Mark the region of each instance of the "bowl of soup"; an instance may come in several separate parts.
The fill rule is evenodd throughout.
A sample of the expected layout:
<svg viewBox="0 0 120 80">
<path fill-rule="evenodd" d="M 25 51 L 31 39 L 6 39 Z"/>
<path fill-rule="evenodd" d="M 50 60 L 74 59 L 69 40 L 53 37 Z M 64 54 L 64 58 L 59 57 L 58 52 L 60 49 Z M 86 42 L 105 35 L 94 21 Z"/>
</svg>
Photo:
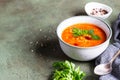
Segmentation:
<svg viewBox="0 0 120 80">
<path fill-rule="evenodd" d="M 75 60 L 82 61 L 89 61 L 94 59 L 100 55 L 108 46 L 112 35 L 112 31 L 111 28 L 108 23 L 103 20 L 104 19 L 100 19 L 90 16 L 76 16 L 66 19 L 59 24 L 56 31 L 57 33 L 58 38 L 59 40 L 60 46 L 64 53 L 69 57 Z"/>
</svg>

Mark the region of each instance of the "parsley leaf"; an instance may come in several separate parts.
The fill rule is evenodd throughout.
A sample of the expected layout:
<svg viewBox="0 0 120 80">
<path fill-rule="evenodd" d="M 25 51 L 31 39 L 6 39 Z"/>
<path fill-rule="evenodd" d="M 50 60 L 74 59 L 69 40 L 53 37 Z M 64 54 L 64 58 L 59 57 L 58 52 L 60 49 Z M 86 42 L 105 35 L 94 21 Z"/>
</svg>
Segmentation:
<svg viewBox="0 0 120 80">
<path fill-rule="evenodd" d="M 88 30 L 84 30 L 76 28 L 73 28 L 72 31 L 74 36 L 77 36 L 75 37 L 83 35 L 88 33 Z"/>
<path fill-rule="evenodd" d="M 96 40 L 100 40 L 100 37 L 99 36 L 94 34 L 94 30 L 89 30 L 88 33 L 89 34 L 91 35 L 92 39 Z"/>
<path fill-rule="evenodd" d="M 92 38 L 95 40 L 100 40 L 100 37 L 97 35 L 92 35 Z"/>
<path fill-rule="evenodd" d="M 75 70 L 75 64 L 73 64 L 73 63 L 66 60 L 65 62 L 57 62 L 53 63 L 53 66 L 55 69 L 52 79 L 53 77 L 53 80 L 83 80 L 83 79 L 85 75 L 86 74 L 82 71 L 80 71 L 80 67 L 77 67 Z"/>
<path fill-rule="evenodd" d="M 93 31 L 92 29 L 88 31 L 88 35 L 89 34 L 93 35 L 94 33 L 94 29 Z"/>
</svg>

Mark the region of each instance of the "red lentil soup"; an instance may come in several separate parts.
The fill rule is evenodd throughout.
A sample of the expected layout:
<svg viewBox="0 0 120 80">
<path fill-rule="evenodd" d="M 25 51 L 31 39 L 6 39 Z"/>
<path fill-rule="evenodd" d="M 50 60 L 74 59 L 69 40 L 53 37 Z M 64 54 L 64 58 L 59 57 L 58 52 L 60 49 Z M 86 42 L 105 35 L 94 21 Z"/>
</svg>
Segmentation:
<svg viewBox="0 0 120 80">
<path fill-rule="evenodd" d="M 97 26 L 93 24 L 85 23 L 77 23 L 79 24 L 75 24 L 67 27 L 62 33 L 62 38 L 65 42 L 74 46 L 85 47 L 90 47 L 98 45 L 104 42 L 105 42 L 106 38 L 106 34 L 105 33 L 102 29 Z"/>
</svg>

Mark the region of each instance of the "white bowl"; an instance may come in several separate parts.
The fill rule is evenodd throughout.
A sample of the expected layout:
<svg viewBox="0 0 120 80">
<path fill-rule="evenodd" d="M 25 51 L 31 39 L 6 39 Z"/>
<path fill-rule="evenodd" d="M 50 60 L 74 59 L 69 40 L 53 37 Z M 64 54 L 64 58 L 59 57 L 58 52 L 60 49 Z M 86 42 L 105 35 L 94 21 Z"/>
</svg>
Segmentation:
<svg viewBox="0 0 120 80">
<path fill-rule="evenodd" d="M 90 2 L 85 5 L 85 10 L 87 14 L 87 15 L 96 17 L 104 19 L 108 18 L 111 14 L 112 12 L 112 8 L 104 4 L 96 2 Z M 103 13 L 99 11 L 102 11 L 99 9 L 105 10 L 103 11 L 107 11 L 108 12 L 104 14 L 100 14 Z M 94 12 L 98 11 L 97 12 L 97 13 Z M 94 9 L 96 10 L 93 10 Z"/>
<path fill-rule="evenodd" d="M 97 57 L 108 47 L 110 39 L 112 35 L 112 31 L 110 26 L 104 21 L 100 19 L 94 18 L 96 17 L 86 16 L 75 16 L 77 17 L 72 17 L 65 20 L 58 25 L 57 30 L 57 34 L 61 48 L 66 55 L 73 59 L 80 61 L 87 61 L 95 59 Z M 79 47 L 71 45 L 67 43 L 62 40 L 61 35 L 64 29 L 68 27 L 69 26 L 74 25 L 72 24 L 76 24 L 78 23 L 89 23 L 94 24 L 98 26 L 102 29 L 103 29 L 107 36 L 107 40 L 103 43 L 99 45 L 92 47 Z"/>
</svg>

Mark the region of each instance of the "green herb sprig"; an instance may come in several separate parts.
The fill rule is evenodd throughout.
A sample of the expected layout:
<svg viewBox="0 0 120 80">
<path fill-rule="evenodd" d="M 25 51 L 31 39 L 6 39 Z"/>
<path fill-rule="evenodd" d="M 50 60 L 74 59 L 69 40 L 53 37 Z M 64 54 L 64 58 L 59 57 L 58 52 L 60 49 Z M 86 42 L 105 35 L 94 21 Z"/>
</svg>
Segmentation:
<svg viewBox="0 0 120 80">
<path fill-rule="evenodd" d="M 100 37 L 98 35 L 94 34 L 94 30 L 93 29 L 87 30 L 83 30 L 78 28 L 74 28 L 73 27 L 72 32 L 75 37 L 81 36 L 87 34 L 91 35 L 92 39 L 96 40 L 100 40 Z"/>
<path fill-rule="evenodd" d="M 73 63 L 66 60 L 65 62 L 55 62 L 53 65 L 53 66 L 55 69 L 53 76 L 53 80 L 83 80 L 84 76 L 85 78 L 85 73 L 82 71 L 80 71 L 80 67 L 77 67 L 75 70 L 75 64 L 73 64 Z"/>
</svg>

